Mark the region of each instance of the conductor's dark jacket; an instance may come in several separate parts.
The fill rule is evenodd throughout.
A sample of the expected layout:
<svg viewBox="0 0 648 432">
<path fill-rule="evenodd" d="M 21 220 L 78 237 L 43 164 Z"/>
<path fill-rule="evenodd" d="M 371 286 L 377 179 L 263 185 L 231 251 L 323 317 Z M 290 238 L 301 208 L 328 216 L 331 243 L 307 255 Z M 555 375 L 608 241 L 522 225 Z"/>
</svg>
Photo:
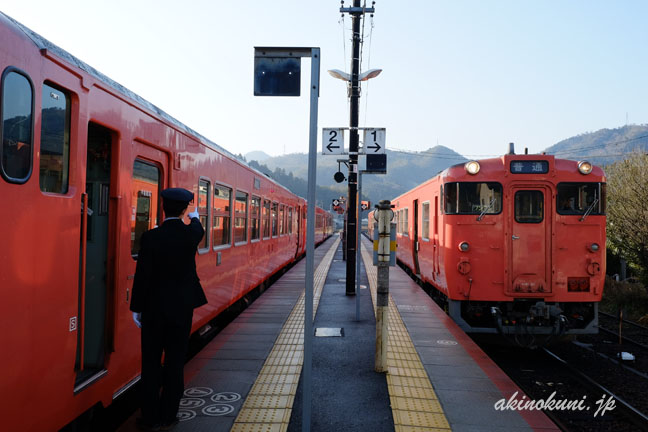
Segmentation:
<svg viewBox="0 0 648 432">
<path fill-rule="evenodd" d="M 132 312 L 142 312 L 143 316 L 160 314 L 171 320 L 180 320 L 187 316 L 193 309 L 208 303 L 197 275 L 195 257 L 197 248 L 204 234 L 204 230 L 198 218 L 193 218 L 188 226 L 181 219 L 168 219 L 161 226 L 142 234 L 130 306 Z"/>
</svg>

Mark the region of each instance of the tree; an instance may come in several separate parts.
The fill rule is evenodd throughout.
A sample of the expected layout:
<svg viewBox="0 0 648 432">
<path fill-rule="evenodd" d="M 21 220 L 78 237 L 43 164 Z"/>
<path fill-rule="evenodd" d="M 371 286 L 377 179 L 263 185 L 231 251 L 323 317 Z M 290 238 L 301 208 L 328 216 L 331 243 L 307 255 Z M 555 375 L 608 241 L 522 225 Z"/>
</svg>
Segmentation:
<svg viewBox="0 0 648 432">
<path fill-rule="evenodd" d="M 636 151 L 628 158 L 610 165 L 606 170 L 608 175 L 607 200 L 608 217 L 607 222 L 608 244 L 620 257 L 626 259 L 629 265 L 640 277 L 644 283 L 648 283 L 648 155 Z"/>
</svg>

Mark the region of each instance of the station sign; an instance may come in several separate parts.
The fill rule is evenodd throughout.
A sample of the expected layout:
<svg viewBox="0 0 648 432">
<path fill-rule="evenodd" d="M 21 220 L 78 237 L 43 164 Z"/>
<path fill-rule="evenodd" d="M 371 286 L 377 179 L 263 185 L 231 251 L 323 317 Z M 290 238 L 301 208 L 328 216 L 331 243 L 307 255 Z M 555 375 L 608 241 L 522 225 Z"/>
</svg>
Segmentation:
<svg viewBox="0 0 648 432">
<path fill-rule="evenodd" d="M 356 129 L 363 131 L 364 146 L 359 150 L 358 154 L 375 155 L 385 154 L 386 138 L 386 128 L 369 128 L 361 127 Z M 349 154 L 345 151 L 344 142 L 344 132 L 349 127 L 343 127 L 339 128 L 322 128 L 322 155 L 332 155 Z"/>
<path fill-rule="evenodd" d="M 364 151 L 366 155 L 373 154 L 385 154 L 385 148 L 386 128 L 364 128 Z"/>
<path fill-rule="evenodd" d="M 344 154 L 344 128 L 322 128 L 322 155 L 335 155 Z"/>
</svg>

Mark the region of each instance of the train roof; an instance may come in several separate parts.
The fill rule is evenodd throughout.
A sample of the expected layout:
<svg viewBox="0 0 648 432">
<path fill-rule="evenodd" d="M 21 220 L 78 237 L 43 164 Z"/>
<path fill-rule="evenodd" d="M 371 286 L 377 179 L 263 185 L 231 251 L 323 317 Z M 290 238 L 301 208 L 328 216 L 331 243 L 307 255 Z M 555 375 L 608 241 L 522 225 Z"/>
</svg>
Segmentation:
<svg viewBox="0 0 648 432">
<path fill-rule="evenodd" d="M 89 65 L 30 29 L 6 14 L 0 11 L 0 16 L 5 18 L 11 26 L 23 33 L 34 43 L 39 50 L 46 50 L 73 66 L 85 72 L 128 98 L 133 100 L 146 109 L 185 133 L 195 138 L 204 144 L 222 153 L 226 156 L 244 165 L 249 169 L 267 178 L 268 175 L 252 167 L 246 162 L 239 159 L 233 154 L 227 150 L 168 114 L 161 109 Z M 270 179 L 275 183 L 280 186 L 289 191 L 289 189 L 282 185 L 274 179 Z"/>
<path fill-rule="evenodd" d="M 469 162 L 452 165 L 433 177 L 394 198 L 394 201 L 411 192 L 429 183 L 439 180 L 443 182 L 464 181 L 494 181 L 487 179 L 497 175 L 508 176 L 511 172 L 511 164 L 518 162 L 525 162 L 530 163 L 547 161 L 546 171 L 540 174 L 526 173 L 522 172 L 513 174 L 514 176 L 521 175 L 536 175 L 553 177 L 557 172 L 566 177 L 581 178 L 578 168 L 580 161 L 556 158 L 554 155 L 544 154 L 506 154 L 499 157 L 494 158 L 475 160 L 480 163 L 481 168 L 479 174 L 474 177 L 467 174 L 465 166 Z M 598 166 L 592 165 L 592 170 L 586 181 L 606 181 L 605 174 L 602 168 Z M 482 174 L 488 173 L 485 178 Z M 567 181 L 577 181 L 575 180 L 564 180 Z"/>
</svg>

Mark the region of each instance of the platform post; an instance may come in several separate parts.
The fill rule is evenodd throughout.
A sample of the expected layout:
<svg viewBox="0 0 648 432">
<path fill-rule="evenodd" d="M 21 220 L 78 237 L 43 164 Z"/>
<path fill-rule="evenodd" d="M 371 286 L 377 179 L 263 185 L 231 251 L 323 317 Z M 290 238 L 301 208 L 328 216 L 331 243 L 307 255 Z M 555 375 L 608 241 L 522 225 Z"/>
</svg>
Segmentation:
<svg viewBox="0 0 648 432">
<path fill-rule="evenodd" d="M 377 284 L 376 319 L 376 339 L 375 372 L 388 372 L 387 358 L 388 342 L 388 312 L 389 290 L 389 272 L 391 243 L 390 238 L 391 221 L 393 214 L 390 201 L 386 200 L 382 200 L 378 205 L 377 218 L 379 237 L 378 243 Z"/>
</svg>

